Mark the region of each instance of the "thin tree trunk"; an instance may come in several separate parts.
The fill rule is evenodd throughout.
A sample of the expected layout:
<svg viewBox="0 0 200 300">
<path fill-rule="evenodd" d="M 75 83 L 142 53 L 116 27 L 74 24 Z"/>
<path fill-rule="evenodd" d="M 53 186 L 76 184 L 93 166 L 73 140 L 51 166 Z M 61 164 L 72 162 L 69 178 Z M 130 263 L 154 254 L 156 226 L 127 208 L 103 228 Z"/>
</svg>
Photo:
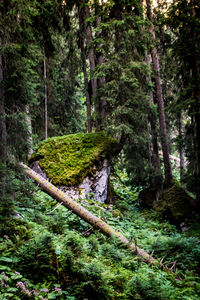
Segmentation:
<svg viewBox="0 0 200 300">
<path fill-rule="evenodd" d="M 28 157 L 30 157 L 33 152 L 33 146 L 32 131 L 32 124 L 30 114 L 30 107 L 28 103 L 25 107 L 26 117 L 27 128 L 28 134 L 28 142 L 29 146 Z"/>
<path fill-rule="evenodd" d="M 106 121 L 107 109 L 107 99 L 104 97 L 102 98 L 99 104 L 100 108 L 101 120 L 101 124 Z M 105 76 L 101 76 L 99 79 L 99 84 L 100 88 L 103 88 L 105 86 L 106 82 Z M 103 65 L 105 61 L 104 59 L 104 55 L 101 53 L 98 58 L 98 63 L 101 67 Z M 101 16 L 98 16 L 97 19 L 96 23 L 97 27 L 98 29 L 98 27 L 101 22 Z M 97 35 L 97 37 L 100 37 L 101 35 L 101 30 L 98 30 Z M 102 45 L 99 45 L 99 49 L 103 48 L 102 47 Z"/>
<path fill-rule="evenodd" d="M 2 165 L 0 169 L 0 195 L 3 196 L 5 191 L 5 175 L 3 166 L 6 166 L 7 154 L 7 139 L 6 122 L 5 103 L 4 89 L 3 80 L 3 66 L 2 55 L 0 55 L 0 162 Z M 2 47 L 2 42 L 0 37 L 0 47 Z"/>
<path fill-rule="evenodd" d="M 179 133 L 179 147 L 180 163 L 180 181 L 183 182 L 184 172 L 185 163 L 184 160 L 184 149 L 183 145 L 184 131 L 183 123 L 182 118 L 182 114 L 180 113 L 178 117 L 178 121 L 179 125 L 178 123 Z"/>
<path fill-rule="evenodd" d="M 152 155 L 151 151 L 152 153 L 151 144 L 148 140 L 146 144 L 147 152 L 148 164 L 149 170 L 153 171 L 152 170 L 152 165 L 154 166 L 152 163 L 152 157 L 151 153 Z M 147 120 L 146 125 L 147 130 L 149 133 L 149 124 Z M 151 177 L 152 173 L 152 171 L 150 174 Z"/>
<path fill-rule="evenodd" d="M 130 249 L 143 261 L 149 264 L 158 266 L 162 268 L 163 270 L 176 276 L 172 271 L 163 265 L 157 260 L 155 259 L 145 251 L 137 246 L 136 244 L 132 243 L 118 231 L 116 231 L 106 223 L 99 218 L 95 216 L 90 212 L 80 205 L 80 204 L 68 197 L 67 193 L 65 193 L 60 190 L 48 181 L 31 169 L 21 162 L 19 166 L 23 167 L 24 171 L 28 176 L 36 181 L 44 190 L 46 192 L 55 199 L 60 202 L 66 207 L 71 210 L 77 215 L 93 226 L 95 228 L 99 230 L 108 237 L 116 238 L 124 245 L 129 249 Z"/>
<path fill-rule="evenodd" d="M 123 82 L 120 81 L 121 74 L 121 70 L 119 69 L 118 68 L 116 76 L 118 77 L 119 83 L 119 89 L 120 103 L 122 108 L 121 117 L 120 115 L 121 122 L 122 124 L 126 124 L 127 122 L 126 116 L 123 111 L 125 107 L 124 87 L 124 86 Z M 115 27 L 115 47 L 116 53 L 120 58 L 120 50 L 121 38 L 118 24 L 116 24 Z M 120 8 L 118 4 L 116 4 L 114 8 L 114 16 L 117 21 L 121 20 L 121 15 Z M 126 135 L 123 128 L 120 140 L 121 145 L 123 145 L 126 139 Z"/>
<path fill-rule="evenodd" d="M 47 88 L 47 66 L 46 62 L 45 47 L 44 50 L 44 102 L 45 100 L 44 107 L 44 118 L 45 122 L 44 126 L 45 124 L 44 133 L 45 139 L 49 138 L 48 137 L 48 105 Z"/>
<path fill-rule="evenodd" d="M 95 56 L 94 47 L 91 45 L 92 41 L 92 29 L 87 19 L 90 17 L 89 7 L 87 6 L 88 5 L 84 6 L 84 11 L 86 30 L 86 43 L 88 51 L 88 55 L 90 66 L 91 81 L 92 89 L 92 95 L 94 102 L 95 121 L 96 131 L 100 130 L 99 129 L 99 113 L 97 97 L 97 80 L 98 79 L 94 78 L 95 65 Z"/>
<path fill-rule="evenodd" d="M 158 111 L 161 136 L 161 142 L 163 154 L 164 167 L 165 171 L 165 183 L 166 185 L 170 185 L 172 178 L 172 174 L 170 158 L 169 153 L 169 146 L 167 132 L 165 115 L 164 108 L 164 102 L 161 83 L 160 72 L 160 67 L 158 57 L 157 49 L 155 45 L 154 44 L 154 48 L 153 48 L 151 53 L 153 65 L 155 73 L 155 77 L 157 102 Z M 155 44 L 155 32 L 153 24 L 153 19 L 151 9 L 151 5 L 150 0 L 146 0 L 147 6 L 147 15 L 151 23 L 149 30 L 153 41 Z"/>
<path fill-rule="evenodd" d="M 87 118 L 87 125 L 88 133 L 92 132 L 92 127 L 91 108 L 91 101 L 89 91 L 89 87 L 87 74 L 86 59 L 85 49 L 84 44 L 83 29 L 84 25 L 83 16 L 83 9 L 79 7 L 78 6 L 79 24 L 79 32 L 80 30 L 79 39 L 81 51 L 81 55 L 82 65 L 84 77 L 84 81 L 86 97 Z"/>
<path fill-rule="evenodd" d="M 200 77 L 199 62 L 200 60 L 198 56 L 196 54 L 196 59 L 195 63 L 194 74 L 196 74 L 196 78 L 195 83 L 196 81 L 195 96 L 195 102 L 196 100 L 195 107 L 195 113 L 196 141 L 196 165 L 196 174 L 197 178 L 196 187 L 196 198 L 198 202 L 199 208 L 200 211 L 200 81 Z"/>
<path fill-rule="evenodd" d="M 193 37 L 194 44 L 195 54 L 193 58 L 192 66 L 193 76 L 194 76 L 193 81 L 195 82 L 194 93 L 195 103 L 194 107 L 195 113 L 195 129 L 196 145 L 195 149 L 196 159 L 196 170 L 195 174 L 196 178 L 196 198 L 198 202 L 199 213 L 200 211 L 200 69 L 199 64 L 200 66 L 200 60 L 199 47 L 198 42 L 200 38 L 200 34 L 198 30 L 193 27 L 191 30 Z M 197 9 L 195 5 L 195 1 L 191 0 L 192 13 L 192 17 L 194 18 L 198 18 L 198 14 Z"/>
</svg>

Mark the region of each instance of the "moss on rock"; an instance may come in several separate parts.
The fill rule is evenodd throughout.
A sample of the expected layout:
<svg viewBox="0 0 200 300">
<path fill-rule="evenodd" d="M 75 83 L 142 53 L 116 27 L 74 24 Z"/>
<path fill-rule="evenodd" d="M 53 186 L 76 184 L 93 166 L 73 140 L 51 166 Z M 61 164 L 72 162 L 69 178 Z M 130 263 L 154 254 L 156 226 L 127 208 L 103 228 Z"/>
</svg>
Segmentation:
<svg viewBox="0 0 200 300">
<path fill-rule="evenodd" d="M 107 158 L 108 159 L 118 152 L 119 146 L 116 140 L 107 136 L 102 132 L 97 133 L 89 133 L 87 134 L 81 133 L 64 136 L 50 138 L 38 144 L 36 151 L 32 155 L 29 160 L 30 164 L 35 161 L 39 161 L 39 165 L 53 184 L 58 185 L 75 186 L 82 182 L 87 175 L 93 175 L 96 171 L 100 162 Z"/>
<path fill-rule="evenodd" d="M 190 218 L 191 214 L 195 209 L 195 201 L 179 183 L 175 181 L 173 181 L 171 186 L 163 191 L 162 195 L 159 200 L 154 202 L 154 208 L 158 211 L 162 213 L 165 217 L 175 223 L 179 223 L 183 221 L 187 218 Z"/>
</svg>

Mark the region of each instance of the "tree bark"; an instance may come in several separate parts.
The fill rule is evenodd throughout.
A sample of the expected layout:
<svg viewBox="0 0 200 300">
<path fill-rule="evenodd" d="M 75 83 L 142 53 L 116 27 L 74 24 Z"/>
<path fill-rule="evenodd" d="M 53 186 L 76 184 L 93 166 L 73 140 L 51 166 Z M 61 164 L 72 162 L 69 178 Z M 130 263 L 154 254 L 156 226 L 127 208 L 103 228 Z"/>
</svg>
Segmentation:
<svg viewBox="0 0 200 300">
<path fill-rule="evenodd" d="M 98 79 L 94 78 L 95 65 L 96 67 L 95 60 L 95 55 L 94 48 L 91 44 L 93 39 L 92 38 L 92 29 L 87 19 L 90 17 L 89 7 L 87 5 L 85 6 L 84 7 L 84 15 L 85 19 L 84 19 L 86 27 L 86 43 L 88 51 L 88 55 L 90 66 L 91 81 L 92 89 L 92 95 L 94 102 L 95 121 L 96 131 L 100 130 L 99 129 L 99 113 L 97 97 L 97 80 Z"/>
<path fill-rule="evenodd" d="M 87 73 L 86 60 L 86 56 L 84 42 L 83 30 L 84 26 L 83 19 L 83 9 L 79 7 L 78 6 L 79 24 L 79 33 L 80 31 L 79 38 L 80 46 L 81 50 L 81 54 L 82 66 L 84 77 L 84 81 L 86 97 L 87 118 L 87 125 L 88 133 L 92 132 L 92 127 L 91 108 L 91 101 L 89 91 L 89 87 Z"/>
<path fill-rule="evenodd" d="M 198 202 L 199 210 L 200 212 L 200 81 L 200 76 L 199 63 L 200 59 L 199 55 L 196 54 L 194 66 L 194 73 L 196 78 L 195 82 L 196 86 L 194 91 L 195 101 L 195 119 L 196 147 L 195 151 L 196 153 L 196 198 Z"/>
<path fill-rule="evenodd" d="M 47 66 L 46 61 L 45 48 L 43 49 L 44 51 L 44 102 L 45 100 L 44 107 L 44 117 L 45 123 L 44 134 L 46 140 L 48 137 L 48 105 L 47 88 Z"/>
<path fill-rule="evenodd" d="M 154 47 L 151 52 L 152 62 L 153 62 L 153 66 L 155 73 L 155 83 L 157 102 L 158 111 L 161 136 L 161 141 L 163 156 L 164 165 L 165 173 L 165 183 L 166 185 L 170 185 L 172 178 L 171 161 L 170 163 L 169 148 L 168 137 L 167 133 L 166 122 L 164 107 L 164 102 L 161 83 L 160 71 L 160 67 L 158 57 L 157 49 L 155 45 L 155 32 L 153 24 L 153 18 L 151 10 L 151 5 L 150 0 L 146 0 L 147 8 L 147 16 L 151 23 L 149 29 L 152 39 L 154 43 Z"/>
<path fill-rule="evenodd" d="M 28 103 L 25 107 L 26 117 L 27 128 L 28 134 L 28 142 L 29 146 L 28 157 L 30 157 L 33 152 L 33 146 L 32 131 L 32 124 L 30 114 L 30 107 Z"/>
<path fill-rule="evenodd" d="M 149 115 L 149 121 L 151 128 L 152 148 L 153 164 L 155 171 L 155 183 L 156 195 L 156 199 L 157 201 L 159 197 L 162 190 L 162 174 L 160 164 L 159 152 L 158 141 L 158 136 L 157 132 L 156 119 L 154 114 L 152 110 Z M 155 104 L 154 101 L 154 96 L 152 91 L 150 91 L 150 101 L 152 105 Z M 152 83 L 151 78 L 150 76 L 146 76 L 146 80 L 149 85 L 153 84 Z M 149 58 L 148 54 L 146 52 L 145 56 L 145 60 L 148 65 L 150 65 Z"/>
<path fill-rule="evenodd" d="M 116 71 L 116 76 L 118 77 L 119 83 L 119 92 L 120 102 L 122 109 L 122 110 L 120 117 L 122 125 L 127 123 L 127 118 L 123 111 L 125 107 L 124 87 L 124 83 L 120 80 L 121 75 L 121 71 L 119 67 Z M 120 49 L 121 47 L 121 39 L 119 27 L 116 21 L 115 28 L 115 50 L 118 57 L 121 57 Z M 119 3 L 116 3 L 113 7 L 113 14 L 116 20 L 119 21 L 122 19 L 121 14 Z M 125 132 L 123 128 L 121 135 L 120 142 L 122 146 L 125 142 L 127 137 Z"/>
<path fill-rule="evenodd" d="M 195 136 L 196 140 L 194 146 L 194 150 L 196 158 L 195 177 L 196 185 L 195 183 L 196 193 L 196 200 L 197 198 L 199 213 L 200 211 L 200 66 L 199 68 L 200 64 L 199 43 L 200 35 L 197 25 L 193 24 L 193 26 L 191 26 L 191 34 L 193 38 L 193 45 L 194 53 L 192 61 L 192 74 L 193 78 L 194 86 L 193 92 L 195 101 L 194 105 L 194 109 L 195 131 Z M 193 21 L 194 23 L 194 19 L 196 19 L 195 23 L 199 22 L 197 21 L 199 17 L 199 16 L 197 8 L 195 5 L 195 1 L 191 0 L 192 15 Z"/>
<path fill-rule="evenodd" d="M 184 149 L 183 145 L 184 131 L 183 123 L 182 118 L 182 114 L 180 113 L 178 117 L 178 121 L 179 135 L 179 147 L 180 163 L 180 181 L 183 182 L 184 172 L 185 163 L 184 162 Z"/>
<path fill-rule="evenodd" d="M 6 122 L 5 103 L 4 87 L 3 80 L 3 64 L 2 55 L 0 55 L 0 134 L 1 132 L 0 139 L 1 137 L 0 157 L 3 163 L 4 162 L 6 161 L 7 152 L 7 148 L 6 127 Z M 2 42 L 0 37 L 0 47 L 2 47 Z"/>
<path fill-rule="evenodd" d="M 197 83 L 198 87 L 198 89 L 196 101 L 196 112 L 195 116 L 196 130 L 197 150 L 196 149 L 197 155 L 197 165 L 196 170 L 198 181 L 197 179 L 196 190 L 196 198 L 198 202 L 199 208 L 199 212 L 200 210 L 200 83 Z M 200 75 L 199 78 L 198 80 L 200 80 Z"/>
<path fill-rule="evenodd" d="M 107 113 L 107 100 L 104 96 L 103 99 L 100 99 L 99 104 L 100 107 L 101 121 L 100 120 L 101 125 L 105 122 Z M 99 79 L 99 87 L 102 88 L 105 86 L 106 82 L 105 76 L 101 76 Z M 104 59 L 104 55 L 101 53 L 100 54 L 98 58 L 98 63 L 101 67 L 103 65 L 105 61 Z M 96 22 L 97 28 L 101 22 L 101 18 L 100 14 L 97 18 Z M 100 37 L 101 35 L 101 30 L 98 30 L 97 35 L 97 37 Z M 101 49 L 102 49 L 102 45 L 100 44 L 98 48 L 99 48 L 101 52 Z"/>
<path fill-rule="evenodd" d="M 2 55 L 0 55 L 0 162 L 2 166 L 1 165 L 0 172 L 0 195 L 3 196 L 5 191 L 5 175 L 3 166 L 6 166 L 7 154 L 7 137 L 6 122 L 5 103 L 4 87 L 3 80 L 3 64 Z M 2 43 L 1 38 L 0 36 L 0 47 L 2 47 Z"/>
</svg>

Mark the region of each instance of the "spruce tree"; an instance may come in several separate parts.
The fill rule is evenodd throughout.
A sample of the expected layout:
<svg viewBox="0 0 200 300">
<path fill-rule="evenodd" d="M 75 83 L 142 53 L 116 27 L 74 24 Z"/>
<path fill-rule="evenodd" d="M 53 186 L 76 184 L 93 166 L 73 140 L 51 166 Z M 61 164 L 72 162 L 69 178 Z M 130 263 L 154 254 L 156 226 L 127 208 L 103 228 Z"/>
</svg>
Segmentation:
<svg viewBox="0 0 200 300">
<path fill-rule="evenodd" d="M 169 154 L 169 146 L 167 130 L 166 124 L 166 120 L 164 108 L 164 104 L 163 93 L 161 84 L 160 67 L 157 49 L 155 45 L 155 30 L 153 24 L 153 20 L 151 4 L 150 0 L 146 0 L 147 6 L 147 14 L 148 18 L 151 23 L 149 29 L 152 39 L 154 43 L 154 47 L 151 52 L 152 59 L 154 72 L 155 72 L 155 86 L 158 111 L 160 128 L 163 157 L 165 170 L 165 183 L 167 186 L 170 185 L 172 179 L 172 175 L 171 164 Z"/>
<path fill-rule="evenodd" d="M 188 115 L 186 127 L 186 141 L 185 139 L 187 150 L 186 155 L 189 162 L 187 169 L 187 178 L 188 186 L 193 193 L 194 191 L 199 204 L 200 202 L 200 139 L 200 68 L 200 36 L 199 15 L 200 17 L 199 1 L 174 0 L 168 10 L 168 16 L 167 21 L 175 37 L 172 44 L 173 50 L 173 54 L 176 58 L 176 62 L 178 63 L 180 72 L 179 75 L 179 84 L 181 87 L 180 95 L 179 99 L 180 99 L 179 105 Z"/>
</svg>

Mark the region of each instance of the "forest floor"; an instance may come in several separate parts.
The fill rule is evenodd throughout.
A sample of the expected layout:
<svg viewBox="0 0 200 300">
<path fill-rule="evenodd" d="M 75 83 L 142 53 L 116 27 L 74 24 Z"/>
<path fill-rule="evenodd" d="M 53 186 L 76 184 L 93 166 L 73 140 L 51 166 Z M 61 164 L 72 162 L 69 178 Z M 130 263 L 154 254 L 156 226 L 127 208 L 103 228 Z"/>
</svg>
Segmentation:
<svg viewBox="0 0 200 300">
<path fill-rule="evenodd" d="M 173 271 L 177 276 L 172 275 L 138 260 L 136 256 L 129 250 L 125 249 L 117 240 L 106 237 L 50 197 L 29 181 L 31 196 L 25 192 L 19 191 L 20 195 L 16 195 L 15 205 L 16 215 L 1 218 L 0 257 L 0 299 L 65 299 L 69 300 L 82 299 L 94 300 L 101 299 L 166 299 L 195 300 L 200 298 L 200 226 L 196 221 L 183 232 L 175 226 L 162 219 L 160 215 L 151 210 L 140 210 L 138 203 L 138 191 L 122 185 L 115 180 L 115 192 L 117 196 L 114 205 L 108 205 L 85 199 L 81 201 L 82 205 L 99 217 L 157 259 Z"/>
</svg>

